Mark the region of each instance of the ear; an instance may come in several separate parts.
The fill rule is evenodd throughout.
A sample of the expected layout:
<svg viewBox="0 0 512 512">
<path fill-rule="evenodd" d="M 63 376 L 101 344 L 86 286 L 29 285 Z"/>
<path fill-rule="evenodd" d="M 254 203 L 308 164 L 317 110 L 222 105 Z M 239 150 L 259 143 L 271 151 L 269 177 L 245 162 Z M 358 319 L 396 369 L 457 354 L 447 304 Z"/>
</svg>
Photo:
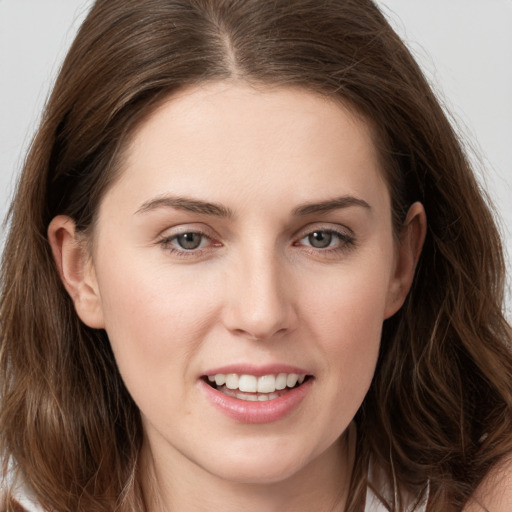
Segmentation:
<svg viewBox="0 0 512 512">
<path fill-rule="evenodd" d="M 416 201 L 409 209 L 406 218 L 399 236 L 399 240 L 396 246 L 396 251 L 394 273 L 390 282 L 387 301 L 386 305 L 385 318 L 388 318 L 397 312 L 403 304 L 411 287 L 413 280 L 416 267 L 422 249 L 426 234 L 426 214 L 423 205 Z"/>
<path fill-rule="evenodd" d="M 61 279 L 74 304 L 77 314 L 86 325 L 93 328 L 104 328 L 104 322 L 100 296 L 93 264 L 84 237 L 77 232 L 74 221 L 69 217 L 61 215 L 54 218 L 51 222 L 48 229 L 48 238 L 56 265 Z"/>
</svg>

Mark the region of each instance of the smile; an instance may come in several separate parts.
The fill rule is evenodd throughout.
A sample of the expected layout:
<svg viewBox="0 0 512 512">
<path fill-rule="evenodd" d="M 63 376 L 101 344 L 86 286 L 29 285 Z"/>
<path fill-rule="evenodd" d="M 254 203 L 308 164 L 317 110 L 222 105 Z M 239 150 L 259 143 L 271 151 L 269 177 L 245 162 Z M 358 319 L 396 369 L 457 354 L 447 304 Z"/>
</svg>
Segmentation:
<svg viewBox="0 0 512 512">
<path fill-rule="evenodd" d="M 241 400 L 250 401 L 263 401 L 274 400 L 284 395 L 290 389 L 300 386 L 308 376 L 294 373 L 280 373 L 276 375 L 271 374 L 258 377 L 254 375 L 246 374 L 239 375 L 234 373 L 224 374 L 217 374 L 208 376 L 207 380 L 210 385 L 225 395 Z"/>
</svg>

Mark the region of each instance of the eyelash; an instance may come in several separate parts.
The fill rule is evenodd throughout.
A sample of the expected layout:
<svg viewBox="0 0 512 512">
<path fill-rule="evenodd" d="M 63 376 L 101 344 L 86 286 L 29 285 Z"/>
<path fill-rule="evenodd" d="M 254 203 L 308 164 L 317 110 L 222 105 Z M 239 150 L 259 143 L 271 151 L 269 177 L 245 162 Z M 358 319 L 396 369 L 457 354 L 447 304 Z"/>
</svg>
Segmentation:
<svg viewBox="0 0 512 512">
<path fill-rule="evenodd" d="M 305 245 L 307 251 L 315 254 L 316 255 L 333 255 L 346 252 L 355 246 L 356 240 L 354 236 L 345 232 L 336 230 L 331 228 L 319 228 L 307 232 L 299 238 L 299 243 L 316 233 L 320 233 L 338 238 L 338 241 L 336 245 L 331 247 L 330 245 L 324 248 L 321 248 Z M 294 247 L 299 244 L 294 243 Z"/>
<path fill-rule="evenodd" d="M 210 247 L 191 249 L 186 249 L 173 244 L 173 242 L 177 241 L 178 237 L 186 235 L 199 235 L 202 239 L 200 245 L 206 240 L 212 241 L 213 239 L 204 232 L 197 230 L 190 230 L 181 232 L 162 238 L 158 243 L 168 252 L 176 256 L 184 258 L 188 258 L 192 257 L 197 258 L 203 256 L 204 252 L 208 251 Z M 220 242 L 213 241 L 213 245 L 219 247 L 221 246 Z"/>
<path fill-rule="evenodd" d="M 346 252 L 356 245 L 356 240 L 354 236 L 350 234 L 330 228 L 318 228 L 306 232 L 299 237 L 297 242 L 292 243 L 294 247 L 301 246 L 300 242 L 316 233 L 320 233 L 338 238 L 338 243 L 332 247 L 328 246 L 324 248 L 316 248 L 310 245 L 303 245 L 306 251 L 315 255 L 333 255 Z M 211 249 L 211 245 L 190 249 L 183 248 L 176 245 L 178 237 L 186 235 L 197 235 L 202 238 L 200 245 L 205 241 L 213 242 L 213 247 L 219 247 L 223 244 L 214 240 L 204 232 L 197 230 L 191 230 L 178 233 L 163 238 L 157 242 L 166 250 L 177 257 L 188 258 L 192 257 L 199 258 Z"/>
</svg>

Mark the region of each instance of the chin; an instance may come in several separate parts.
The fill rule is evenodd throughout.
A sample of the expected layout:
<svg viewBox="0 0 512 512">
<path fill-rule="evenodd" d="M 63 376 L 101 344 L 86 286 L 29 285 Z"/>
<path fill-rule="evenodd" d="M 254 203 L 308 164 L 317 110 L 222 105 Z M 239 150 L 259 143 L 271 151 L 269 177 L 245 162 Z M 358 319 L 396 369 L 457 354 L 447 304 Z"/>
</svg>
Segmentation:
<svg viewBox="0 0 512 512">
<path fill-rule="evenodd" d="M 256 485 L 269 485 L 279 483 L 291 478 L 296 474 L 300 472 L 303 466 L 299 464 L 282 464 L 282 461 L 277 461 L 274 456 L 273 460 L 257 463 L 253 461 L 238 461 L 229 466 L 223 465 L 223 468 L 216 467 L 212 473 L 224 480 L 239 484 Z"/>
<path fill-rule="evenodd" d="M 317 453 L 305 453 L 305 442 L 297 446 L 286 446 L 286 441 L 282 440 L 278 443 L 273 443 L 265 445 L 264 441 L 244 447 L 238 446 L 229 453 L 228 451 L 223 452 L 223 456 L 216 459 L 221 463 L 214 465 L 210 462 L 216 458 L 208 456 L 204 469 L 224 480 L 244 484 L 251 484 L 258 485 L 279 483 L 288 479 L 299 473 L 314 460 L 318 457 Z"/>
</svg>

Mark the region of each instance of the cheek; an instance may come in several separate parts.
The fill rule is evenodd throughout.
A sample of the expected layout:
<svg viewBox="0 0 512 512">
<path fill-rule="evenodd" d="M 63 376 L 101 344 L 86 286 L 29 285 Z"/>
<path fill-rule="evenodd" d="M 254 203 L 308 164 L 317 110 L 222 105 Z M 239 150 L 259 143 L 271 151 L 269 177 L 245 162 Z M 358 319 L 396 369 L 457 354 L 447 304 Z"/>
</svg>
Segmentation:
<svg viewBox="0 0 512 512">
<path fill-rule="evenodd" d="M 374 340 L 375 334 L 379 333 L 384 319 L 390 280 L 390 266 L 382 263 L 377 258 L 375 261 L 363 262 L 342 267 L 318 280 L 318 274 L 314 282 L 316 286 L 310 286 L 307 291 L 308 300 L 302 301 L 307 304 L 306 310 L 312 324 L 323 331 L 325 338 L 334 341 L 341 351 L 345 345 L 349 345 L 353 342 L 362 346 L 367 342 Z"/>
<path fill-rule="evenodd" d="M 185 371 L 187 367 L 185 363 L 201 342 L 209 327 L 215 306 L 213 294 L 208 292 L 208 287 L 188 279 L 187 275 L 164 265 L 151 265 L 136 256 L 130 257 L 125 254 L 116 258 L 113 254 L 99 270 L 98 279 L 106 330 L 120 370 L 126 380 L 142 375 L 151 375 L 156 378 L 161 375 L 163 380 L 168 380 L 170 373 L 182 379 L 187 378 Z"/>
<path fill-rule="evenodd" d="M 363 399 L 372 380 L 379 351 L 389 280 L 389 267 L 377 263 L 373 265 L 352 266 L 349 271 L 339 272 L 336 278 L 327 279 L 309 290 L 309 306 L 305 315 L 308 319 L 308 323 L 312 338 L 319 340 L 319 348 L 323 351 L 326 368 L 321 374 L 326 376 L 335 396 L 335 401 L 346 405 L 346 409 L 355 413 Z"/>
</svg>

